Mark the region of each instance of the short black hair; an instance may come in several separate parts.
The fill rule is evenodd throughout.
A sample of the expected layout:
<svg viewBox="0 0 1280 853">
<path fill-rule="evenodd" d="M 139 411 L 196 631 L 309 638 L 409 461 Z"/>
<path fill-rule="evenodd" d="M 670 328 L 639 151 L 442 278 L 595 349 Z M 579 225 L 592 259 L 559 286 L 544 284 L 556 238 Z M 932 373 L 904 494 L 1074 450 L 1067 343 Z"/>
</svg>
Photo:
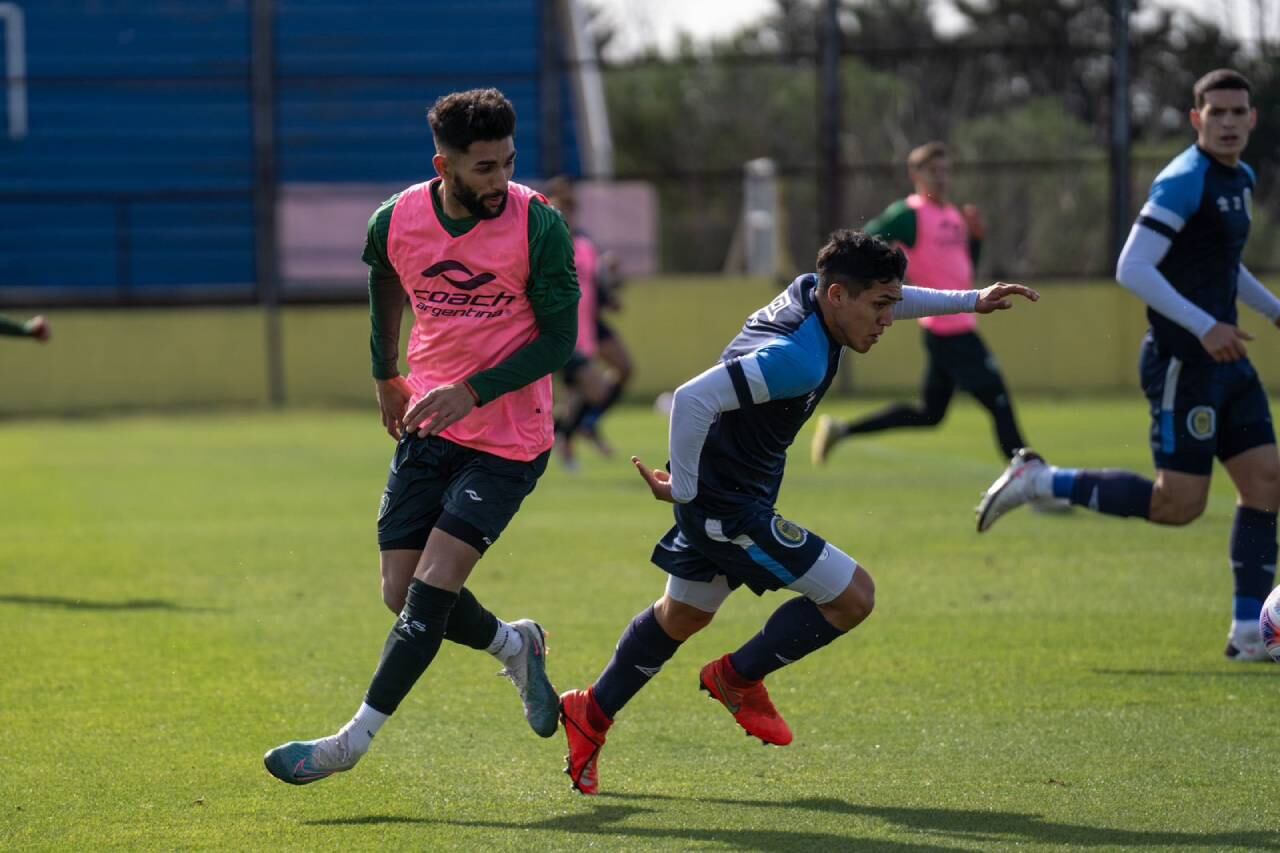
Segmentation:
<svg viewBox="0 0 1280 853">
<path fill-rule="evenodd" d="M 438 99 L 428 111 L 428 119 L 437 150 L 465 153 L 473 142 L 501 140 L 514 135 L 516 123 L 516 113 L 510 101 L 498 89 L 488 88 L 451 93 Z"/>
<path fill-rule="evenodd" d="M 816 266 L 820 284 L 824 289 L 833 283 L 840 283 L 853 295 L 872 287 L 875 283 L 890 280 L 902 281 L 908 261 L 901 249 L 891 245 L 882 238 L 858 231 L 842 229 L 833 233 L 826 244 L 818 252 Z"/>
<path fill-rule="evenodd" d="M 1230 89 L 1243 90 L 1252 95 L 1252 86 L 1249 80 L 1242 74 L 1232 69 L 1220 68 L 1209 72 L 1203 76 L 1194 84 L 1193 91 L 1195 108 L 1200 109 L 1204 104 L 1204 98 L 1206 93 L 1213 90 Z"/>
</svg>

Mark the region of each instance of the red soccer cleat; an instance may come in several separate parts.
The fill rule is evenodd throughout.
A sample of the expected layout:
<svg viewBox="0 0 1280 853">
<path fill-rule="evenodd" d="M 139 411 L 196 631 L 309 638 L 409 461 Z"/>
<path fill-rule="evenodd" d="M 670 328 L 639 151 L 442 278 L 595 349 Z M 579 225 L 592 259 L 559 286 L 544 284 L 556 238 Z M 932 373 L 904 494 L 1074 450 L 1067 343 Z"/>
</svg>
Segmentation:
<svg viewBox="0 0 1280 853">
<path fill-rule="evenodd" d="M 569 752 L 566 758 L 565 770 L 575 788 L 584 795 L 594 795 L 598 793 L 598 779 L 597 762 L 599 753 L 605 742 L 608 725 L 604 729 L 594 727 L 591 721 L 593 709 L 597 718 L 604 718 L 603 714 L 595 704 L 595 700 L 588 690 L 570 690 L 560 696 L 561 719 L 568 742 Z"/>
<path fill-rule="evenodd" d="M 729 654 L 706 665 L 700 671 L 701 688 L 727 708 L 748 735 L 759 738 L 763 743 L 783 746 L 793 742 L 792 731 L 773 705 L 762 681 L 746 681 L 734 670 L 729 660 Z"/>
</svg>

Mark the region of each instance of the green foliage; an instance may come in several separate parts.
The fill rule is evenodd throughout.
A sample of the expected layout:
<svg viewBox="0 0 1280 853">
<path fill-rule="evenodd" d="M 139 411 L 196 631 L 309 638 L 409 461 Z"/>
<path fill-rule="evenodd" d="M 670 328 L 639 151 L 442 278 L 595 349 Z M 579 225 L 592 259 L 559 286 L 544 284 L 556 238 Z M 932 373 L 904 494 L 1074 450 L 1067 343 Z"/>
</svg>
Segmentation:
<svg viewBox="0 0 1280 853">
<path fill-rule="evenodd" d="M 276 783 L 260 766 L 264 750 L 289 738 L 318 736 L 345 722 L 360 700 L 393 617 L 380 603 L 373 525 L 391 446 L 372 411 L 6 423 L 1 431 L 0 602 L 6 657 L 0 704 L 6 746 L 0 782 L 0 846 L 6 849 L 603 850 L 1279 849 L 1280 808 L 1267 781 L 1280 741 L 1273 719 L 1278 667 L 1223 662 L 1231 579 L 1225 552 L 1234 496 L 1219 476 L 1204 519 L 1177 530 L 1091 516 L 1011 515 L 984 537 L 973 533 L 970 506 L 999 469 L 985 415 L 962 402 L 939 430 L 888 434 L 839 447 L 828 469 L 812 469 L 798 446 L 779 507 L 857 557 L 877 581 L 877 613 L 847 638 L 770 678 L 774 698 L 798 735 L 787 749 L 762 749 L 694 688 L 698 666 L 747 639 L 784 597 L 739 593 L 623 713 L 601 758 L 602 796 L 577 797 L 562 774 L 563 739 L 539 740 L 525 726 L 514 691 L 484 654 L 448 645 L 356 770 L 301 790 Z M 601 461 L 584 448 L 584 470 L 574 478 L 554 466 L 477 570 L 471 588 L 499 616 L 535 616 L 550 628 L 550 673 L 561 690 L 597 676 L 628 619 L 660 594 L 664 576 L 646 560 L 670 520 L 623 459 Z M 1020 402 L 1020 418 L 1039 448 L 1059 463 L 1147 468 L 1145 405 L 1135 396 L 1120 401 Z M 626 409 L 604 423 L 616 446 L 656 464 L 664 457 L 665 421 L 646 409 Z M 828 410 L 865 414 L 878 400 Z"/>
</svg>

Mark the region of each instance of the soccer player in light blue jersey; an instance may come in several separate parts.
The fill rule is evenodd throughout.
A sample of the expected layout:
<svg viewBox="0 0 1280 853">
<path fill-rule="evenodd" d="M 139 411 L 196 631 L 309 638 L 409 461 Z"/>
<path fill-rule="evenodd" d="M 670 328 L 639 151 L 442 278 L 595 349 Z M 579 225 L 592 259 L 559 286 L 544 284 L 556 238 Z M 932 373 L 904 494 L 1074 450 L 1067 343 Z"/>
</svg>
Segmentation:
<svg viewBox="0 0 1280 853">
<path fill-rule="evenodd" d="M 1251 337 L 1237 324 L 1237 301 L 1242 301 L 1273 325 L 1280 325 L 1280 302 L 1240 261 L 1250 227 L 1254 171 L 1240 160 L 1258 116 L 1250 104 L 1251 83 L 1236 71 L 1219 68 L 1196 82 L 1190 120 L 1198 139 L 1159 173 L 1118 261 L 1117 280 L 1146 302 L 1150 328 L 1142 347 L 1141 379 L 1151 413 L 1150 439 L 1156 470 L 1155 481 L 1127 471 L 1054 468 L 1029 449 L 1021 450 L 978 506 L 978 531 L 985 531 L 1007 512 L 1029 501 L 1053 496 L 1107 515 L 1137 517 L 1161 524 L 1184 525 L 1202 515 L 1207 503 L 1214 458 L 1221 460 L 1239 495 L 1228 555 L 1235 581 L 1232 621 L 1225 655 L 1235 661 L 1269 661 L 1257 624 L 1261 606 L 1274 584 L 1277 553 L 1276 519 L 1280 501 L 1280 466 L 1267 396 L 1245 348 Z"/>
<path fill-rule="evenodd" d="M 598 793 L 598 755 L 614 717 L 691 635 L 707 626 L 732 590 L 744 585 L 757 594 L 782 589 L 797 593 L 772 615 L 762 630 L 737 650 L 705 665 L 700 674 L 701 687 L 726 707 L 747 733 L 769 744 L 787 745 L 793 733 L 770 701 L 762 679 L 826 645 L 864 621 L 874 606 L 874 584 L 865 567 L 817 534 L 779 515 L 776 506 L 788 449 L 834 379 L 844 347 L 866 354 L 896 319 L 962 312 L 986 313 L 1011 307 L 1010 296 L 1039 297 L 1022 285 L 998 283 L 984 290 L 942 291 L 901 285 L 907 262 L 902 251 L 871 235 L 839 230 L 817 255 L 817 273 L 801 276 L 768 305 L 751 315 L 715 365 L 676 390 L 671 414 L 669 473 L 632 460 L 657 499 L 674 503 L 675 524 L 655 546 L 651 560 L 668 574 L 665 595 L 631 621 L 604 671 L 590 688 L 561 695 L 561 715 L 569 745 L 568 772 L 575 787 L 584 794 Z"/>
</svg>

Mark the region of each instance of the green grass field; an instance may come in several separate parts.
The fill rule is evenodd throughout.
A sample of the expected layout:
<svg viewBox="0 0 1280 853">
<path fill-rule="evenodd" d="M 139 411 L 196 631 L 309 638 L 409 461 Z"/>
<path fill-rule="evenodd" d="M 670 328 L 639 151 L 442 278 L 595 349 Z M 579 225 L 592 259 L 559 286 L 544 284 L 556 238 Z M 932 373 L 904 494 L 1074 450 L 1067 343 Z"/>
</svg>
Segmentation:
<svg viewBox="0 0 1280 853">
<path fill-rule="evenodd" d="M 783 598 L 739 592 L 622 714 L 601 760 L 602 796 L 578 797 L 562 773 L 563 735 L 541 741 L 526 728 L 515 693 L 487 655 L 448 645 L 356 771 L 302 789 L 281 785 L 262 770 L 261 753 L 282 741 L 330 733 L 358 706 L 392 620 L 378 596 L 374 518 L 391 446 L 372 411 L 306 411 L 0 423 L 0 725 L 0 848 L 86 849 L 825 850 L 1280 849 L 1278 667 L 1223 662 L 1232 581 L 1225 554 L 1234 499 L 1220 471 L 1207 515 L 1190 528 L 1168 529 L 1077 513 L 1063 517 L 1016 513 L 983 537 L 973 533 L 972 504 L 1000 468 L 983 415 L 962 403 L 939 431 L 890 434 L 841 446 L 828 469 L 814 469 L 798 446 L 779 508 L 856 556 L 877 579 L 878 611 L 854 633 L 770 679 L 774 699 L 797 732 L 793 746 L 767 749 L 743 737 L 727 713 L 695 689 L 698 667 L 748 638 Z M 554 466 L 476 573 L 471 588 L 501 617 L 535 616 L 551 630 L 550 672 L 559 689 L 587 684 L 601 669 L 628 619 L 660 594 L 664 577 L 647 555 L 671 519 L 622 459 L 605 463 L 584 448 L 585 470 L 573 477 Z M 1148 469 L 1145 405 L 1136 397 L 1112 401 L 1020 401 L 1024 428 L 1051 461 Z M 652 412 L 635 408 L 612 417 L 607 429 L 620 450 L 662 462 L 666 425 Z M 827 406 L 841 414 L 867 411 L 871 400 Z"/>
</svg>

